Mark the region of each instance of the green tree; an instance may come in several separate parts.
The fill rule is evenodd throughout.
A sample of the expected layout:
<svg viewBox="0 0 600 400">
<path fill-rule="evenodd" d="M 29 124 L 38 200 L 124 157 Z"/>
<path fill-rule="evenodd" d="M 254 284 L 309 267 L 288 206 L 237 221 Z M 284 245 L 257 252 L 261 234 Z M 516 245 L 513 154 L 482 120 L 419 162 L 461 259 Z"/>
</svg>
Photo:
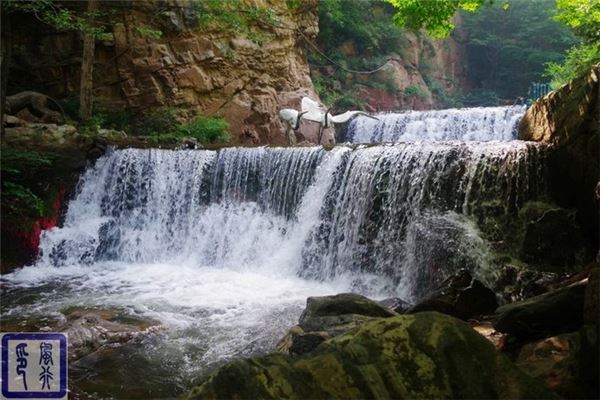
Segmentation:
<svg viewBox="0 0 600 400">
<path fill-rule="evenodd" d="M 448 36 L 455 27 L 452 20 L 457 11 L 461 10 L 471 12 L 477 11 L 487 0 L 429 0 L 425 1 L 419 0 L 385 0 L 394 6 L 397 11 L 393 16 L 393 20 L 398 26 L 407 28 L 416 31 L 424 28 L 433 38 L 443 38 Z"/>
<path fill-rule="evenodd" d="M 568 82 L 578 76 L 586 72 L 592 66 L 600 62 L 600 1 L 596 0 L 557 0 L 557 12 L 554 19 L 563 23 L 570 28 L 581 41 L 579 44 L 574 46 L 569 49 L 563 62 L 552 62 L 548 63 L 546 73 L 550 77 L 553 88 L 556 88 Z"/>
</svg>

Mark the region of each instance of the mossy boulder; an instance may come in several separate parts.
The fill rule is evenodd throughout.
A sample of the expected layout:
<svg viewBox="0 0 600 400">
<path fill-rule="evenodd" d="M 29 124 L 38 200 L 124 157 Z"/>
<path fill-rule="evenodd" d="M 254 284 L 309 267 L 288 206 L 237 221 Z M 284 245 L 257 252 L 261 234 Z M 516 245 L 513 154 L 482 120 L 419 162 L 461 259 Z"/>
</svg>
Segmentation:
<svg viewBox="0 0 600 400">
<path fill-rule="evenodd" d="M 496 351 L 493 345 L 463 322 L 449 316 L 433 312 L 424 312 L 412 315 L 404 315 L 367 322 L 353 331 L 326 341 L 313 353 L 298 357 L 280 354 L 274 354 L 258 358 L 235 361 L 217 370 L 188 393 L 186 399 L 262 399 L 285 398 L 293 399 L 374 398 L 554 398 L 553 394 L 518 368 L 504 355 Z"/>
<path fill-rule="evenodd" d="M 539 338 L 572 331 L 579 329 L 583 323 L 584 298 L 587 284 L 575 284 L 521 301 L 499 307 L 496 311 L 498 315 L 492 326 L 498 331 L 523 338 Z"/>
</svg>

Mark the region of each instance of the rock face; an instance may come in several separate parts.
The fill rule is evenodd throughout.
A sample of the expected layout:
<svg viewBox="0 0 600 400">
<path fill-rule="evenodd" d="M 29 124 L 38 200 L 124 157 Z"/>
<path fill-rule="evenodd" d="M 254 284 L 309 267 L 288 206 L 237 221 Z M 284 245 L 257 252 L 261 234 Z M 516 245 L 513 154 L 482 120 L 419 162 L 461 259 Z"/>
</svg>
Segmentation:
<svg viewBox="0 0 600 400">
<path fill-rule="evenodd" d="M 185 108 L 193 114 L 221 115 L 229 122 L 234 141 L 238 143 L 260 143 L 285 144 L 284 128 L 277 117 L 277 110 L 284 107 L 298 107 L 302 95 L 318 99 L 312 88 L 304 46 L 304 38 L 315 39 L 318 29 L 315 0 L 303 1 L 299 8 L 289 7 L 286 2 L 265 0 L 246 0 L 247 5 L 265 8 L 277 16 L 277 24 L 263 24 L 249 27 L 256 37 L 265 36 L 260 45 L 243 36 L 217 31 L 202 31 L 198 25 L 198 15 L 193 1 L 170 0 L 138 2 L 119 8 L 114 19 L 122 22 L 115 24 L 111 37 L 98 40 L 96 47 L 94 76 L 95 100 L 107 109 L 140 111 L 163 106 Z M 38 86 L 45 93 L 58 97 L 77 95 L 82 41 L 74 34 L 51 31 L 30 17 L 16 15 L 11 79 L 16 86 Z M 301 129 L 301 139 L 315 140 L 317 131 L 313 125 Z M 141 33 L 140 26 L 162 31 L 161 38 L 151 38 Z"/>
<path fill-rule="evenodd" d="M 555 145 L 555 149 L 549 157 L 548 163 L 550 172 L 550 190 L 553 198 L 560 207 L 577 209 L 577 222 L 584 230 L 588 252 L 587 256 L 590 260 L 598 251 L 599 228 L 598 223 L 598 199 L 593 193 L 600 179 L 600 64 L 586 74 L 541 99 L 528 109 L 521 122 L 519 133 L 519 139 L 538 141 Z"/>
<path fill-rule="evenodd" d="M 437 313 L 428 312 L 383 319 L 367 323 L 347 334 L 334 338 L 323 344 L 313 353 L 298 357 L 276 354 L 248 360 L 239 360 L 222 367 L 207 378 L 187 395 L 187 399 L 253 398 L 446 398 L 554 398 L 553 394 L 513 365 L 506 357 L 495 350 L 493 345 L 462 321 Z"/>
<path fill-rule="evenodd" d="M 581 265 L 585 258 L 585 250 L 582 245 L 583 241 L 579 228 L 575 222 L 575 212 L 568 210 L 558 208 L 546 210 L 539 218 L 526 223 L 524 236 L 520 253 L 521 260 L 542 267 L 538 269 L 559 273 L 562 269 Z"/>
<path fill-rule="evenodd" d="M 576 284 L 556 290 L 522 301 L 509 304 L 499 307 L 495 312 L 499 315 L 493 325 L 495 330 L 524 338 L 533 338 L 546 337 L 553 334 L 573 331 L 579 328 L 583 322 L 584 299 L 587 284 Z"/>
</svg>

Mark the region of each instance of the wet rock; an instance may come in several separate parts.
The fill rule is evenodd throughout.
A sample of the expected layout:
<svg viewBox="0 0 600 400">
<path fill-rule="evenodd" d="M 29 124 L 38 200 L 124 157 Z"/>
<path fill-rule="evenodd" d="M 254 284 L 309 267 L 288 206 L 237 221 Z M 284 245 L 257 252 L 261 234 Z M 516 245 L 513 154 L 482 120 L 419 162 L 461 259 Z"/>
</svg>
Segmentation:
<svg viewBox="0 0 600 400">
<path fill-rule="evenodd" d="M 565 398 L 598 398 L 598 349 L 597 336 L 593 333 L 593 329 L 585 328 L 580 331 L 551 337 L 524 345 L 519 353 L 516 363 L 523 371 L 545 383 L 547 387 Z"/>
<path fill-rule="evenodd" d="M 540 217 L 526 224 L 524 237 L 519 256 L 526 262 L 538 265 L 538 269 L 559 272 L 582 264 L 585 257 L 585 250 L 582 246 L 583 241 L 579 227 L 575 224 L 575 212 L 559 208 L 545 210 Z"/>
<path fill-rule="evenodd" d="M 528 109 L 521 121 L 519 131 L 519 139 L 538 141 L 555 145 L 547 160 L 549 174 L 548 181 L 550 194 L 560 207 L 577 209 L 576 221 L 583 231 L 584 243 L 587 249 L 586 257 L 591 260 L 598 250 L 599 237 L 598 216 L 598 204 L 592 194 L 599 180 L 600 162 L 600 82 L 600 67 L 596 65 L 591 70 L 555 91 L 551 92 L 539 100 Z"/>
<path fill-rule="evenodd" d="M 533 269 L 507 264 L 502 267 L 500 274 L 495 284 L 495 292 L 508 302 L 514 302 L 519 301 L 539 295 L 552 290 L 554 285 L 565 279 L 564 275 L 556 273 L 540 271 Z"/>
<path fill-rule="evenodd" d="M 468 271 L 462 270 L 449 278 L 432 294 L 407 311 L 411 314 L 424 311 L 435 311 L 454 316 L 465 320 L 474 317 L 493 313 L 498 305 L 496 297 L 493 291 L 485 286 L 479 281 L 473 278 Z"/>
<path fill-rule="evenodd" d="M 305 354 L 313 351 L 324 341 L 347 332 L 375 318 L 385 318 L 397 315 L 394 311 L 363 296 L 351 293 L 344 293 L 332 296 L 312 297 L 307 298 L 307 306 L 301 315 L 297 326 L 292 327 L 278 343 L 276 347 L 278 351 L 289 354 Z"/>
<path fill-rule="evenodd" d="M 380 319 L 366 323 L 356 330 L 329 340 L 312 353 L 300 357 L 277 354 L 257 358 L 235 361 L 217 370 L 186 395 L 186 399 L 227 398 L 482 398 L 554 398 L 555 396 L 539 383 L 514 366 L 506 357 L 495 350 L 493 345 L 462 321 L 434 312 Z"/>
<path fill-rule="evenodd" d="M 389 298 L 379 301 L 378 303 L 383 306 L 398 314 L 403 314 L 407 312 L 413 305 L 407 302 L 400 298 L 396 297 L 391 297 L 393 298 Z"/>
<path fill-rule="evenodd" d="M 366 319 L 376 317 L 388 317 L 396 315 L 395 313 L 377 303 L 361 295 L 350 293 L 343 293 L 333 296 L 311 297 L 307 298 L 307 306 L 301 315 L 299 321 L 299 326 L 306 331 L 322 331 L 330 329 L 337 329 L 346 325 L 364 321 Z"/>
<path fill-rule="evenodd" d="M 554 334 L 573 331 L 579 329 L 583 321 L 583 315 L 584 297 L 586 289 L 586 284 L 577 284 L 549 292 L 529 299 L 501 306 L 496 311 L 498 316 L 493 325 L 496 330 L 523 338 L 535 338 L 544 337 Z"/>
<path fill-rule="evenodd" d="M 65 311 L 67 322 L 60 329 L 68 335 L 69 358 L 75 360 L 95 351 L 105 345 L 110 345 L 126 343 L 138 339 L 159 329 L 158 322 L 125 315 L 120 310 L 114 309 L 102 310 L 79 308 L 74 308 Z"/>
</svg>

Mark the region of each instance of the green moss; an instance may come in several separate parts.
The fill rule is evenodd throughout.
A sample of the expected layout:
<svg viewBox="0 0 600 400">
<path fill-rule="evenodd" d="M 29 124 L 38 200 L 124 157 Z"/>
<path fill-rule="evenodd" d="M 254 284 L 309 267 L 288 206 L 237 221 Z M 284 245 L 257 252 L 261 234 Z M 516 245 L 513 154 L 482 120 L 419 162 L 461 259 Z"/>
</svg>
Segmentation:
<svg viewBox="0 0 600 400">
<path fill-rule="evenodd" d="M 418 313 L 373 321 L 324 343 L 313 353 L 298 358 L 279 354 L 247 360 L 240 360 L 221 368 L 188 394 L 187 399 L 198 398 L 550 398 L 554 397 L 543 386 L 516 368 L 507 358 L 496 351 L 493 345 L 463 322 L 438 313 Z"/>
</svg>

